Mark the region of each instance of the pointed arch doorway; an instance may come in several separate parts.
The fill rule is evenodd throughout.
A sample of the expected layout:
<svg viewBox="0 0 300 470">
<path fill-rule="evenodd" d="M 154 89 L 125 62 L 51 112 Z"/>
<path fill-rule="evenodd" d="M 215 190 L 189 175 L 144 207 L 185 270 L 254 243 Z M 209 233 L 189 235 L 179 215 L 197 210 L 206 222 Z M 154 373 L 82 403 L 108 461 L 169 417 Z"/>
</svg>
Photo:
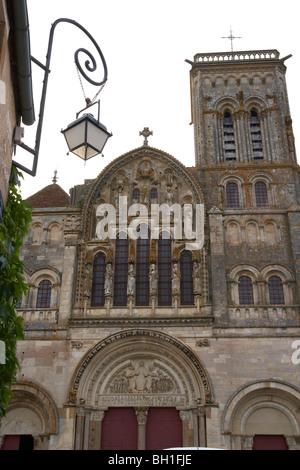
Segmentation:
<svg viewBox="0 0 300 470">
<path fill-rule="evenodd" d="M 75 372 L 70 391 L 71 400 L 69 404 L 76 407 L 75 449 L 124 449 L 129 450 L 160 449 L 173 446 L 189 446 L 206 445 L 205 426 L 205 410 L 213 401 L 211 385 L 206 372 L 195 354 L 185 345 L 173 337 L 156 331 L 138 329 L 125 331 L 110 336 L 95 346 L 83 359 Z"/>
</svg>

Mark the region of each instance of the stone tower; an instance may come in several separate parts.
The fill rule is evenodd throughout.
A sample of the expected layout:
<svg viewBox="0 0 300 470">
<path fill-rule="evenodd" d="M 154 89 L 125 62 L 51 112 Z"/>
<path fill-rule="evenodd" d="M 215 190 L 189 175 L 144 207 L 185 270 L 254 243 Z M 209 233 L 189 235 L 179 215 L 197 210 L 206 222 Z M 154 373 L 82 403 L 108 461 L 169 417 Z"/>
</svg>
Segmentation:
<svg viewBox="0 0 300 470">
<path fill-rule="evenodd" d="M 299 300 L 299 176 L 285 75 L 286 71 L 285 60 L 291 56 L 280 59 L 278 50 L 264 50 L 221 53 L 196 54 L 192 63 L 191 78 L 192 113 L 194 126 L 196 169 L 204 194 L 209 217 L 212 286 L 218 289 L 219 295 L 214 299 L 216 316 L 228 320 L 241 312 L 235 312 L 229 307 L 237 302 L 238 289 L 236 277 L 231 270 L 243 265 L 243 274 L 256 273 L 251 282 L 257 283 L 254 303 L 261 306 L 269 302 L 266 286 L 267 279 L 262 275 L 266 265 L 283 263 L 295 272 L 295 285 L 293 289 L 289 283 L 289 292 L 285 298 Z M 284 284 L 287 291 L 288 279 Z"/>
</svg>

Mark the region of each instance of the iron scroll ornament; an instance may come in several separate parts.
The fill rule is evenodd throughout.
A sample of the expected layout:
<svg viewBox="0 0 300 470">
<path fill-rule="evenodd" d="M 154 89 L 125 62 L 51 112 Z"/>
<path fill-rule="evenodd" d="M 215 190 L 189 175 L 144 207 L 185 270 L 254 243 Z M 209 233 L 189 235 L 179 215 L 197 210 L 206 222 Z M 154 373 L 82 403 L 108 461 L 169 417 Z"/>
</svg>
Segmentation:
<svg viewBox="0 0 300 470">
<path fill-rule="evenodd" d="M 106 62 L 102 52 L 99 46 L 92 36 L 84 27 L 74 20 L 66 18 L 58 18 L 52 25 L 50 30 L 46 60 L 46 66 L 33 57 L 30 59 L 44 70 L 44 78 L 40 104 L 40 109 L 35 142 L 35 148 L 33 149 L 20 141 L 14 143 L 34 155 L 32 170 L 25 167 L 17 162 L 13 161 L 12 162 L 16 167 L 32 176 L 36 176 L 37 167 L 43 121 L 48 83 L 48 79 L 50 72 L 50 66 L 53 42 L 54 32 L 57 25 L 62 22 L 69 23 L 79 28 L 91 41 L 94 45 L 101 59 L 103 65 L 104 73 L 103 77 L 101 81 L 94 81 L 86 74 L 79 62 L 79 53 L 81 52 L 86 54 L 90 60 L 85 60 L 85 67 L 90 72 L 95 72 L 97 68 L 97 63 L 94 57 L 90 52 L 83 48 L 77 49 L 74 55 L 75 63 L 82 76 L 90 83 L 95 86 L 104 86 L 108 75 Z"/>
</svg>

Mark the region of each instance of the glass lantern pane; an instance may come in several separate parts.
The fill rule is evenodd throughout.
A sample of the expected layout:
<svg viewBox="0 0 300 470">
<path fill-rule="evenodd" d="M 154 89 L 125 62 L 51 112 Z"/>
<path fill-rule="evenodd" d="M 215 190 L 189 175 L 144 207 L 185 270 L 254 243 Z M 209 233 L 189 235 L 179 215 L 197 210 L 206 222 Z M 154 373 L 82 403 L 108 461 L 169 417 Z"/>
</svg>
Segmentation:
<svg viewBox="0 0 300 470">
<path fill-rule="evenodd" d="M 90 147 L 94 147 L 94 149 L 97 149 L 99 154 L 101 152 L 109 136 L 107 132 L 106 132 L 100 127 L 98 127 L 92 123 L 88 121 L 87 128 L 87 142 Z"/>
<path fill-rule="evenodd" d="M 85 121 L 83 121 L 76 124 L 76 125 L 66 129 L 64 133 L 69 149 L 73 152 L 73 150 L 85 143 Z"/>
</svg>

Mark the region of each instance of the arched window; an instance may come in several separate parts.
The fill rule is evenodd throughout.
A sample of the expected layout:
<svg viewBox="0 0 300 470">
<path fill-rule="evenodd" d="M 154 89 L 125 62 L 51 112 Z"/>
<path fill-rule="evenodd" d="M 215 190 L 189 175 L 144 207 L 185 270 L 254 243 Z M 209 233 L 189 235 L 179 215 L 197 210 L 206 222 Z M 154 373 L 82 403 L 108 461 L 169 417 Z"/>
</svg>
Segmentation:
<svg viewBox="0 0 300 470">
<path fill-rule="evenodd" d="M 172 303 L 172 296 L 171 273 L 172 268 L 171 263 L 171 238 L 165 238 L 163 236 L 158 239 L 158 306 L 170 306 Z"/>
<path fill-rule="evenodd" d="M 150 240 L 148 232 L 148 229 L 144 227 L 145 228 L 141 228 L 140 235 L 137 239 L 136 262 L 136 306 L 149 306 L 149 264 L 150 244 Z"/>
<path fill-rule="evenodd" d="M 239 206 L 239 196 L 238 185 L 234 182 L 229 182 L 226 187 L 226 193 L 227 203 L 227 207 L 232 208 L 238 208 Z"/>
<path fill-rule="evenodd" d="M 253 157 L 256 161 L 257 160 L 263 159 L 263 155 L 262 140 L 260 123 L 258 115 L 256 111 L 252 109 L 250 119 L 250 128 L 251 138 Z"/>
<path fill-rule="evenodd" d="M 267 187 L 264 181 L 259 181 L 255 183 L 255 188 L 256 206 L 259 207 L 267 207 L 268 205 L 268 200 Z"/>
<path fill-rule="evenodd" d="M 41 281 L 38 288 L 37 297 L 36 308 L 50 308 L 51 296 L 51 282 L 48 280 L 44 280 L 42 281 Z"/>
<path fill-rule="evenodd" d="M 104 287 L 105 280 L 106 264 L 106 259 L 104 253 L 99 253 L 94 257 L 93 268 L 92 293 L 91 296 L 91 307 L 97 307 L 104 306 L 105 302 Z"/>
<path fill-rule="evenodd" d="M 276 304 L 280 305 L 284 304 L 284 296 L 283 287 L 281 279 L 277 276 L 273 276 L 271 277 L 270 277 L 268 282 L 269 292 L 269 298 L 270 304 Z"/>
<path fill-rule="evenodd" d="M 127 290 L 128 268 L 128 239 L 121 236 L 116 239 L 115 267 L 114 280 L 114 306 L 122 306 L 127 305 Z"/>
<path fill-rule="evenodd" d="M 180 260 L 180 268 L 181 278 L 180 283 L 181 283 L 180 287 L 181 297 L 181 305 L 194 305 L 193 279 L 193 263 L 192 256 L 191 252 L 185 250 L 181 253 Z"/>
<path fill-rule="evenodd" d="M 254 305 L 253 288 L 251 279 L 247 276 L 243 276 L 239 278 L 238 290 L 239 292 L 239 304 L 242 305 Z"/>
<path fill-rule="evenodd" d="M 157 188 L 151 188 L 150 197 L 151 195 L 151 200 L 153 200 L 157 199 L 158 195 L 158 193 Z"/>
<path fill-rule="evenodd" d="M 229 111 L 224 112 L 223 127 L 224 143 L 225 157 L 226 161 L 235 160 L 236 160 L 236 151 L 235 144 L 234 129 L 231 115 Z"/>
<path fill-rule="evenodd" d="M 140 194 L 140 190 L 137 188 L 135 188 L 134 190 L 133 188 L 132 199 L 135 201 L 139 202 Z"/>
</svg>

